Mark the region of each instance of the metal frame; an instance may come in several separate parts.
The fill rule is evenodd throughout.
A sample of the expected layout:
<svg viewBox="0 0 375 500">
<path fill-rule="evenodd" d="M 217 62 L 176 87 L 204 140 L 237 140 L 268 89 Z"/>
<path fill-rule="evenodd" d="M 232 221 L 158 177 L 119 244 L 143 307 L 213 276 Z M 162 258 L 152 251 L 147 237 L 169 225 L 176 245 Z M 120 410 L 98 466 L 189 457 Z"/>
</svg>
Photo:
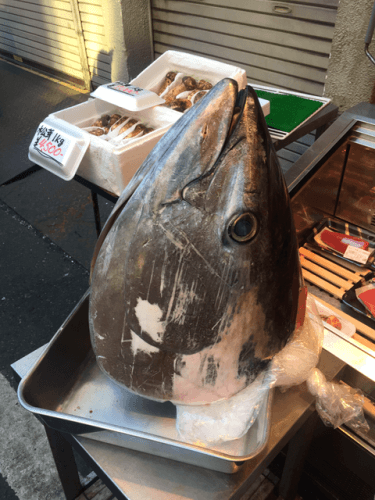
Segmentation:
<svg viewBox="0 0 375 500">
<path fill-rule="evenodd" d="M 97 237 L 99 237 L 101 231 L 101 227 L 100 214 L 98 200 L 98 194 L 109 201 L 116 203 L 118 196 L 112 193 L 110 193 L 101 188 L 87 180 L 77 175 L 73 179 L 78 182 L 84 186 L 90 189 L 92 199 L 94 214 Z M 41 166 L 34 164 L 24 171 L 14 177 L 3 183 L 0 187 L 12 184 L 29 176 L 41 170 L 42 168 Z"/>
<path fill-rule="evenodd" d="M 74 28 L 77 35 L 79 53 L 82 67 L 83 79 L 87 90 L 91 90 L 91 79 L 87 56 L 83 31 L 78 3 L 78 0 L 70 0 L 72 15 L 73 16 Z"/>
<path fill-rule="evenodd" d="M 301 181 L 306 182 L 319 168 L 325 160 L 326 157 L 331 154 L 332 147 L 336 144 L 350 131 L 357 121 L 365 121 L 375 125 L 374 110 L 374 105 L 367 103 L 360 103 L 342 114 L 330 127 L 329 130 L 316 140 L 312 146 L 303 154 L 285 174 L 285 178 L 288 188 L 290 196 L 293 197 L 299 189 L 301 185 Z"/>
<path fill-rule="evenodd" d="M 90 439 L 56 431 L 46 427 L 46 431 L 52 450 L 58 472 L 67 500 L 74 500 L 83 490 L 77 479 L 77 469 L 72 449 L 76 450 L 119 500 L 128 500 L 133 497 L 133 491 L 136 498 L 144 487 L 146 492 L 150 486 L 155 488 L 157 484 L 162 488 L 163 483 L 153 482 L 155 477 L 173 477 L 173 484 L 177 487 L 181 482 L 181 488 L 191 482 L 195 488 L 202 486 L 206 499 L 225 500 L 239 500 L 280 452 L 288 445 L 286 462 L 278 488 L 282 500 L 294 500 L 296 496 L 299 480 L 317 420 L 312 397 L 304 386 L 291 388 L 287 393 L 276 392 L 271 417 L 271 432 L 267 447 L 253 459 L 245 462 L 238 473 L 229 475 L 184 464 L 162 458 L 158 459 L 151 455 L 96 442 Z M 324 350 L 318 366 L 330 381 L 340 374 L 345 364 Z M 24 377 L 38 360 L 41 351 L 40 349 L 13 364 L 12 368 L 19 377 Z M 168 498 L 172 498 L 168 485 L 165 490 L 159 491 L 155 498 L 164 498 L 170 493 Z M 212 492 L 209 485 L 214 485 Z M 189 480 L 185 482 L 188 474 Z"/>
</svg>

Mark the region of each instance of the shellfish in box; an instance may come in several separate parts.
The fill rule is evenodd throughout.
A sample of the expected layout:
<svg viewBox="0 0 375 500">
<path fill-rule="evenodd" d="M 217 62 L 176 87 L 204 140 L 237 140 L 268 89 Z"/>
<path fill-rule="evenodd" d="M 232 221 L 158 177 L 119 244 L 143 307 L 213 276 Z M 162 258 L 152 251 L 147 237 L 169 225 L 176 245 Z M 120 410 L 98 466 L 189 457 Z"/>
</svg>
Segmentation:
<svg viewBox="0 0 375 500">
<path fill-rule="evenodd" d="M 302 284 L 295 232 L 289 202 L 289 197 L 258 99 L 250 87 L 238 92 L 235 80 L 223 79 L 175 123 L 154 148 L 121 195 L 99 238 L 93 260 L 90 308 L 90 324 L 92 345 L 101 369 L 116 382 L 137 394 L 160 401 L 168 400 L 183 405 L 206 404 L 230 398 L 247 387 L 266 370 L 273 356 L 283 348 L 295 329 L 299 297 Z"/>
</svg>

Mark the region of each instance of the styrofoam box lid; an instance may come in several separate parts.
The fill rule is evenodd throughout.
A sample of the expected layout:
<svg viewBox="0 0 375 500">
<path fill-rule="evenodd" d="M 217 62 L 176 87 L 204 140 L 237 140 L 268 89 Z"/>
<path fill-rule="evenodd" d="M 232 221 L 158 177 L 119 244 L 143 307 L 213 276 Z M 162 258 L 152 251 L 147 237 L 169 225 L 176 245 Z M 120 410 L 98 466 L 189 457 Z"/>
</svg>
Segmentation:
<svg viewBox="0 0 375 500">
<path fill-rule="evenodd" d="M 49 116 L 39 125 L 32 141 L 29 147 L 29 152 L 28 156 L 31 161 L 39 165 L 65 180 L 71 180 L 74 176 L 90 143 L 90 136 L 84 131 L 62 120 Z"/>
<path fill-rule="evenodd" d="M 156 93 L 141 87 L 123 83 L 123 82 L 118 81 L 112 83 L 106 84 L 98 87 L 95 91 L 91 93 L 91 96 L 103 100 L 112 104 L 131 111 L 138 111 L 162 104 L 166 101 L 156 94 Z"/>
</svg>

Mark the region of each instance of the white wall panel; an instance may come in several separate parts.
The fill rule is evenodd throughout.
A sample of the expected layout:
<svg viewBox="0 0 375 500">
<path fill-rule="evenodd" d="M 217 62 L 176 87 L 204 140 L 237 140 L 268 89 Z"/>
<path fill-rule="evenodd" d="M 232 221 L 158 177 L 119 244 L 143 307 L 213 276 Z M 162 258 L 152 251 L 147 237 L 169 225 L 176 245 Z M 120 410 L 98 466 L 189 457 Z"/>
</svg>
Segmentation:
<svg viewBox="0 0 375 500">
<path fill-rule="evenodd" d="M 102 9 L 102 0 L 0 0 L 0 50 L 25 59 L 25 63 L 42 65 L 45 70 L 56 70 L 80 80 L 85 80 L 85 67 L 92 82 L 97 85 L 110 81 L 111 69 L 111 56 L 108 52 Z"/>
</svg>

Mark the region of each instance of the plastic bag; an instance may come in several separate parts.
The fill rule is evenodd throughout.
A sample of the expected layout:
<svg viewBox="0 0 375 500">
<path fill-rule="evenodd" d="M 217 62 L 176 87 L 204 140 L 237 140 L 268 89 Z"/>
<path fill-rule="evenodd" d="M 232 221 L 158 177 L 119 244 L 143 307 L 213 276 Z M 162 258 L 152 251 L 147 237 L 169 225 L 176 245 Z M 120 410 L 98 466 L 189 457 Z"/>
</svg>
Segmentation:
<svg viewBox="0 0 375 500">
<path fill-rule="evenodd" d="M 361 391 L 340 383 L 328 382 L 322 372 L 316 368 L 321 353 L 324 336 L 324 328 L 315 303 L 311 296 L 308 296 L 305 322 L 302 328 L 296 331 L 294 335 L 283 350 L 274 357 L 273 364 L 273 369 L 276 375 L 275 386 L 280 386 L 281 390 L 285 390 L 292 385 L 298 385 L 305 381 L 311 394 L 316 397 L 316 408 L 325 425 L 337 427 L 345 423 L 356 429 L 368 430 L 368 425 L 364 417 L 363 410 L 364 399 Z"/>
<path fill-rule="evenodd" d="M 210 445 L 241 438 L 249 429 L 254 422 L 264 399 L 268 397 L 270 389 L 275 385 L 289 386 L 299 384 L 305 381 L 312 368 L 316 366 L 321 352 L 323 339 L 323 326 L 313 300 L 308 298 L 305 319 L 302 327 L 298 328 L 284 349 L 276 355 L 270 369 L 260 374 L 252 384 L 229 399 L 206 405 L 189 406 L 185 405 L 177 405 L 177 415 L 176 426 L 180 436 L 184 440 L 191 442 L 197 442 L 201 445 Z"/>
<path fill-rule="evenodd" d="M 322 372 L 317 369 L 313 369 L 310 374 L 307 380 L 307 385 L 310 393 L 316 397 L 316 408 L 325 425 L 336 428 L 344 424 L 346 424 L 355 429 L 359 429 L 363 431 L 369 430 L 369 427 L 364 417 L 363 409 L 364 401 L 364 397 L 361 391 L 341 383 L 328 382 Z"/>
<path fill-rule="evenodd" d="M 227 400 L 221 401 L 207 405 L 193 406 L 177 405 L 177 429 L 182 439 L 200 445 L 211 445 L 240 438 L 246 433 L 257 418 L 260 406 L 272 387 L 277 386 L 283 391 L 294 385 L 298 385 L 306 381 L 309 390 L 316 398 L 316 408 L 324 423 L 335 428 L 345 423 L 356 429 L 368 430 L 368 425 L 364 417 L 363 410 L 364 399 L 360 391 L 339 383 L 327 382 L 325 376 L 316 367 L 322 350 L 324 335 L 324 329 L 322 321 L 313 298 L 309 295 L 306 302 L 306 312 L 304 321 L 302 326 L 296 329 L 293 335 L 284 348 L 274 356 L 270 369 L 259 375 L 255 381 L 246 388 Z"/>
<path fill-rule="evenodd" d="M 184 440 L 202 446 L 210 445 L 241 438 L 249 429 L 256 419 L 264 399 L 269 397 L 270 387 L 273 385 L 274 379 L 272 372 L 268 371 L 262 373 L 245 389 L 228 399 L 205 405 L 190 406 L 184 405 L 177 405 L 177 413 L 176 426 L 180 436 Z"/>
<path fill-rule="evenodd" d="M 272 368 L 276 377 L 275 386 L 281 386 L 285 390 L 289 387 L 295 385 L 299 385 L 307 379 L 311 370 L 317 365 L 322 349 L 324 334 L 324 328 L 315 303 L 311 296 L 307 296 L 305 320 L 302 326 L 295 330 L 294 334 L 287 344 L 273 359 Z"/>
</svg>

